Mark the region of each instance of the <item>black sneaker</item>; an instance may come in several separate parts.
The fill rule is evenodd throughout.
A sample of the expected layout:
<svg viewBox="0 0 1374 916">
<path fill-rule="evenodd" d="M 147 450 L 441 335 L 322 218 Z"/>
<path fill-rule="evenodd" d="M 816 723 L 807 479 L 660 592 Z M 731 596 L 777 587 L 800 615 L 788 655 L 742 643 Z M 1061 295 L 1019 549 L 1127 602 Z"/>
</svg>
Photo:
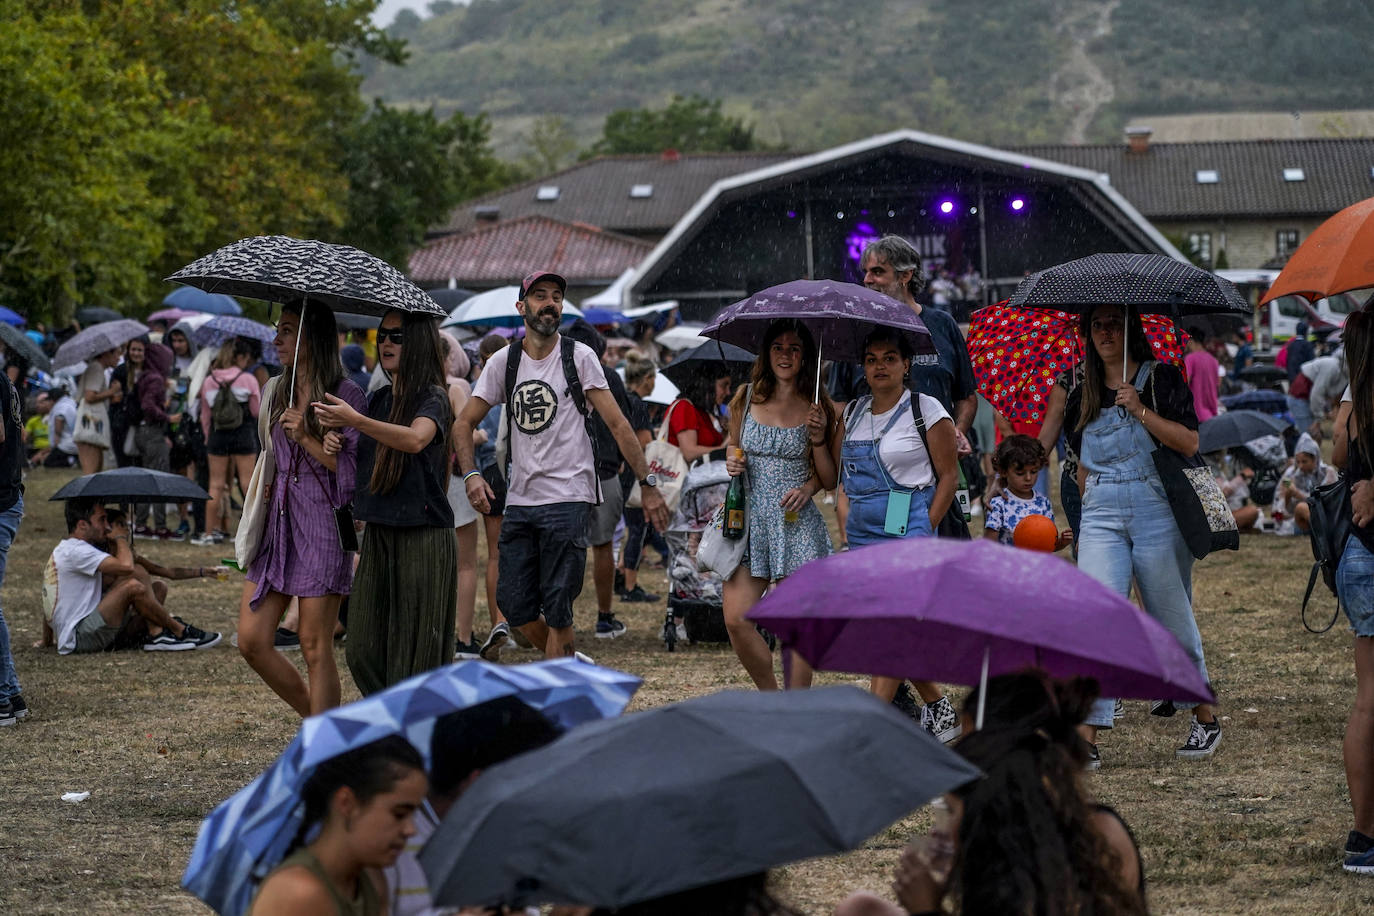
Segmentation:
<svg viewBox="0 0 1374 916">
<path fill-rule="evenodd" d="M 1178 709 L 1171 700 L 1154 701 L 1151 705 L 1150 714 L 1154 716 L 1165 718 L 1171 718 L 1177 713 Z"/>
<path fill-rule="evenodd" d="M 9 699 L 0 699 L 0 727 L 13 726 L 17 724 L 18 718 L 15 713 L 12 703 Z"/>
<path fill-rule="evenodd" d="M 457 642 L 454 658 L 455 661 L 467 660 L 475 660 L 480 658 L 481 648 L 473 635 L 466 643 L 462 642 Z"/>
<path fill-rule="evenodd" d="M 1345 851 L 1347 856 L 1364 854 L 1374 848 L 1374 838 L 1366 835 L 1357 830 L 1351 830 L 1348 835 Z"/>
<path fill-rule="evenodd" d="M 926 714 L 923 725 L 934 737 L 942 743 L 947 744 L 960 736 L 962 729 L 957 712 L 948 697 L 942 696 L 938 701 L 925 707 Z"/>
<path fill-rule="evenodd" d="M 640 585 L 636 585 L 633 589 L 620 593 L 620 599 L 625 602 L 630 603 L 655 603 L 661 601 L 661 596 L 657 594 L 646 592 Z"/>
<path fill-rule="evenodd" d="M 289 651 L 298 650 L 302 647 L 297 633 L 282 627 L 277 627 L 274 637 L 274 648 L 278 651 Z"/>
<path fill-rule="evenodd" d="M 615 618 L 614 613 L 604 614 L 599 613 L 594 636 L 599 639 L 612 639 L 617 638 L 626 632 L 626 627 L 624 623 Z"/>
<path fill-rule="evenodd" d="M 146 636 L 141 646 L 144 651 L 162 651 L 166 652 L 185 651 L 193 651 L 196 647 L 195 641 L 187 638 L 185 634 L 179 637 L 173 634 L 170 629 L 164 629 L 156 636 Z M 190 629 L 189 625 L 186 629 Z"/>
<path fill-rule="evenodd" d="M 479 650 L 479 658 L 489 662 L 499 662 L 501 651 L 511 639 L 511 630 L 507 622 L 503 621 L 493 627 Z"/>
<path fill-rule="evenodd" d="M 22 695 L 15 695 L 9 699 L 15 719 L 22 719 L 27 717 L 29 713 L 29 709 Z"/>
<path fill-rule="evenodd" d="M 899 685 L 891 703 L 896 708 L 902 713 L 925 727 L 925 709 L 916 703 L 909 686 L 906 681 L 902 681 Z"/>
<path fill-rule="evenodd" d="M 1186 759 L 1203 759 L 1213 754 L 1221 742 L 1221 730 L 1219 722 L 1202 723 L 1193 715 L 1188 739 L 1185 743 L 1176 753 L 1178 757 Z"/>
<path fill-rule="evenodd" d="M 206 649 L 217 645 L 221 639 L 221 634 L 217 632 L 206 632 L 193 625 L 186 623 L 178 618 L 178 622 L 182 623 L 184 627 L 182 639 L 192 641 L 194 649 Z"/>
</svg>

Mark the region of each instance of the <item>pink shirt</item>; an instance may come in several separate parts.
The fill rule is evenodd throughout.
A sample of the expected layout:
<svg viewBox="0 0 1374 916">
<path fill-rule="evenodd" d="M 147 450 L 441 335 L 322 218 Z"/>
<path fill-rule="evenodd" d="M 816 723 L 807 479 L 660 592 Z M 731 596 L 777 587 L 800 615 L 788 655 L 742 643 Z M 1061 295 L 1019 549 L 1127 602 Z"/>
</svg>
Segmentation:
<svg viewBox="0 0 1374 916">
<path fill-rule="evenodd" d="M 206 378 L 201 390 L 201 401 L 200 420 L 202 429 L 208 434 L 213 428 L 211 417 L 213 404 L 227 386 L 234 397 L 247 406 L 247 416 L 244 422 L 254 422 L 259 413 L 261 388 L 256 378 L 251 371 L 234 368 L 214 369 Z"/>
<path fill-rule="evenodd" d="M 555 338 L 554 347 L 543 360 L 534 360 L 527 351 L 521 354 L 514 396 L 510 449 L 511 468 L 506 501 L 508 505 L 535 506 L 572 502 L 596 503 L 596 480 L 593 453 L 584 423 L 573 402 L 562 365 L 561 336 Z M 509 347 L 494 353 L 479 377 L 472 395 L 491 405 L 505 404 L 508 395 L 504 388 Z M 574 364 L 584 391 L 608 388 L 604 370 L 592 349 L 578 342 L 574 349 Z"/>
<path fill-rule="evenodd" d="M 1218 412 L 1219 363 L 1211 354 L 1204 350 L 1198 350 L 1185 355 L 1184 366 L 1188 380 L 1188 384 L 1193 395 L 1195 410 L 1199 423 L 1203 422 L 1216 416 Z"/>
</svg>

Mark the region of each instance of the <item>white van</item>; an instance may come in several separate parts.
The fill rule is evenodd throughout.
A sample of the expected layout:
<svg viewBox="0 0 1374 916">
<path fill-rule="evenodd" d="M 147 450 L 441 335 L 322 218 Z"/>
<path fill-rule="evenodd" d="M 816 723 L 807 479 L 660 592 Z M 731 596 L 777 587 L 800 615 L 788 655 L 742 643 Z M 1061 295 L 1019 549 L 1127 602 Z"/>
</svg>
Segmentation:
<svg viewBox="0 0 1374 916">
<path fill-rule="evenodd" d="M 1260 313 L 1258 338 L 1255 342 L 1257 352 L 1265 352 L 1283 343 L 1296 334 L 1298 322 L 1305 322 L 1311 332 L 1342 328 L 1347 315 L 1360 307 L 1359 301 L 1350 294 L 1341 294 L 1310 303 L 1303 297 L 1295 295 L 1281 297 L 1268 303 Z M 1217 275 L 1234 283 L 1251 302 L 1258 302 L 1280 272 L 1276 270 L 1254 269 L 1225 269 L 1216 271 Z"/>
</svg>

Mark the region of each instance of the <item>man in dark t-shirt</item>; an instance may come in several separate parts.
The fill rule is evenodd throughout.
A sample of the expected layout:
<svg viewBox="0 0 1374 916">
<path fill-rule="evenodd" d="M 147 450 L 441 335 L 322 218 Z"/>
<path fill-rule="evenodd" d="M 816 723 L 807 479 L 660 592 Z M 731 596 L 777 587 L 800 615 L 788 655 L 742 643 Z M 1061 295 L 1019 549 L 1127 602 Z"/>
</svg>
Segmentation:
<svg viewBox="0 0 1374 916">
<path fill-rule="evenodd" d="M 23 471 L 25 460 L 19 397 L 7 375 L 0 374 L 0 444 L 0 587 L 3 587 L 8 552 L 19 527 L 23 514 Z M 0 726 L 11 726 L 28 713 L 14 666 L 8 627 L 0 608 Z"/>
</svg>

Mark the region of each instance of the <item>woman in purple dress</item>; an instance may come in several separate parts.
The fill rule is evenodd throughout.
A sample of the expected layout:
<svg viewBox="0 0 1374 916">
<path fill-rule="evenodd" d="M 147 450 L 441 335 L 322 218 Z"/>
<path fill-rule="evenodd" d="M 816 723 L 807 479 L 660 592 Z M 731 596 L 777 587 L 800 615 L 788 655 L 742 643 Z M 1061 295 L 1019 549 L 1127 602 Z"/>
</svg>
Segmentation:
<svg viewBox="0 0 1374 916">
<path fill-rule="evenodd" d="M 258 555 L 249 566 L 240 608 L 238 631 L 240 653 L 274 691 L 304 718 L 339 705 L 341 690 L 332 641 L 342 597 L 351 591 L 352 555 L 342 549 L 336 534 L 334 508 L 352 502 L 355 484 L 357 432 L 342 430 L 343 442 L 337 453 L 327 454 L 322 443 L 326 431 L 308 405 L 332 393 L 361 411 L 367 403 L 361 388 L 345 378 L 338 352 L 336 324 L 331 310 L 317 303 L 298 302 L 285 304 L 274 343 L 285 372 L 264 393 L 261 410 L 267 412 L 277 471 L 268 493 L 269 511 Z M 274 649 L 275 631 L 292 597 L 299 598 L 299 637 L 309 676 L 308 688 L 295 666 Z"/>
</svg>

